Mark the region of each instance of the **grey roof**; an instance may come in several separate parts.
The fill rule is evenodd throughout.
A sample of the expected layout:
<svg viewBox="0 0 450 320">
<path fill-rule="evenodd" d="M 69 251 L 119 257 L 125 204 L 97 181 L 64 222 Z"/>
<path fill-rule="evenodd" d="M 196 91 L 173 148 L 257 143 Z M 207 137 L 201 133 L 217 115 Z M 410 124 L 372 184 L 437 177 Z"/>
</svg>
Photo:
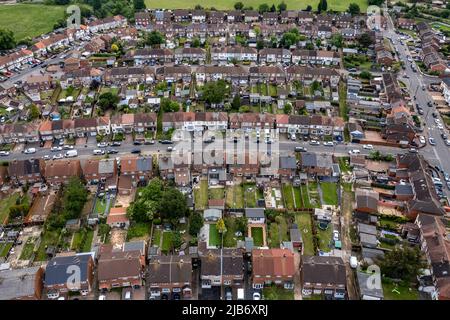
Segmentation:
<svg viewBox="0 0 450 320">
<path fill-rule="evenodd" d="M 364 233 L 373 235 L 377 235 L 377 229 L 375 226 L 363 223 L 358 223 L 358 230 L 360 233 Z"/>
<path fill-rule="evenodd" d="M 210 217 L 214 217 L 221 218 L 222 216 L 222 211 L 219 209 L 206 209 L 203 214 L 204 218 Z"/>
<path fill-rule="evenodd" d="M 245 211 L 245 216 L 248 218 L 264 218 L 265 216 L 264 212 L 264 208 L 246 208 Z"/>
<path fill-rule="evenodd" d="M 148 269 L 149 269 L 149 275 L 147 279 L 149 284 L 171 283 L 175 284 L 175 283 L 179 284 L 190 283 L 192 280 L 192 271 L 191 256 L 177 256 L 171 255 L 169 256 L 159 256 L 150 258 Z"/>
<path fill-rule="evenodd" d="M 409 184 L 397 184 L 395 187 L 395 194 L 402 195 L 413 195 L 413 190 L 411 185 Z"/>
<path fill-rule="evenodd" d="M 138 158 L 136 163 L 138 172 L 139 171 L 151 171 L 152 169 L 152 157 L 150 156 L 145 156 L 147 157 L 142 157 Z"/>
<path fill-rule="evenodd" d="M 374 235 L 364 233 L 360 233 L 359 235 L 360 237 L 360 241 L 363 246 L 366 245 L 373 246 L 377 246 L 377 237 Z"/>
<path fill-rule="evenodd" d="M 31 296 L 35 294 L 35 287 L 36 275 L 40 267 L 32 267 L 30 268 L 0 271 L 0 300 L 9 300 L 27 296 Z"/>
<path fill-rule="evenodd" d="M 287 156 L 284 156 L 280 157 L 280 168 L 283 169 L 296 169 L 297 167 L 296 162 L 296 158 L 294 157 Z"/>
<path fill-rule="evenodd" d="M 251 237 L 245 237 L 245 248 L 246 252 L 251 252 L 253 250 L 254 246 L 254 239 Z"/>
<path fill-rule="evenodd" d="M 98 169 L 98 173 L 101 174 L 114 173 L 115 163 L 115 159 L 104 159 L 99 161 Z"/>
<path fill-rule="evenodd" d="M 384 256 L 384 251 L 379 249 L 368 248 L 362 247 L 362 251 L 361 251 L 363 259 L 371 259 L 378 258 L 383 258 Z"/>
<path fill-rule="evenodd" d="M 383 299 L 384 298 L 383 291 L 381 284 L 381 279 L 380 274 L 372 274 L 359 271 L 358 270 L 357 275 L 357 276 L 361 298 L 364 296 L 369 296 L 371 297 Z M 379 281 L 375 281 L 380 284 L 380 288 L 373 288 L 376 286 L 374 286 L 372 281 L 373 277 L 377 277 Z M 371 279 L 368 278 L 371 277 Z"/>
<path fill-rule="evenodd" d="M 339 257 L 325 256 L 304 256 L 303 259 L 302 271 L 303 279 L 303 283 L 318 283 L 327 284 L 346 285 L 346 270 L 345 265 L 343 259 Z"/>
<path fill-rule="evenodd" d="M 292 228 L 291 230 L 290 228 L 290 237 L 291 241 L 302 242 L 302 236 L 300 230 L 296 228 Z"/>
<path fill-rule="evenodd" d="M 69 266 L 77 265 L 80 269 L 80 281 L 87 281 L 88 277 L 88 264 L 90 260 L 91 256 L 90 254 L 81 254 L 83 255 L 64 256 L 60 256 L 52 258 L 48 263 L 46 267 L 45 276 L 45 281 L 44 281 L 46 285 L 51 285 L 66 284 L 68 277 L 72 274 L 67 272 Z"/>
<path fill-rule="evenodd" d="M 123 245 L 123 251 L 140 251 L 143 256 L 145 252 L 145 241 L 132 241 L 130 242 L 125 242 Z"/>
<path fill-rule="evenodd" d="M 302 166 L 309 167 L 316 167 L 329 168 L 333 165 L 332 156 L 329 154 L 322 154 L 310 153 L 306 152 L 308 153 L 303 153 L 301 157 L 302 161 Z"/>
</svg>

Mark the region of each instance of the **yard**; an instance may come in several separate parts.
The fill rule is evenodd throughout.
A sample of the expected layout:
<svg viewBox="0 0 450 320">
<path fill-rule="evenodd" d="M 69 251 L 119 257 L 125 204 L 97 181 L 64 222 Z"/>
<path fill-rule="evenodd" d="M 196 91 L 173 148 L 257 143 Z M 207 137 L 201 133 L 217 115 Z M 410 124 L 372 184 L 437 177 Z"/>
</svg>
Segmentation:
<svg viewBox="0 0 450 320">
<path fill-rule="evenodd" d="M 307 185 L 301 185 L 300 190 L 301 190 L 302 204 L 304 208 L 313 208 L 313 206 L 311 204 L 309 196 L 308 189 Z"/>
<path fill-rule="evenodd" d="M 419 296 L 418 294 L 418 290 L 414 288 L 410 288 L 406 286 L 402 285 L 398 285 L 394 283 L 388 283 L 382 280 L 382 284 L 384 297 L 385 300 L 418 300 Z"/>
<path fill-rule="evenodd" d="M 251 183 L 245 183 L 243 185 L 245 200 L 245 207 L 247 208 L 251 208 L 256 207 L 257 195 L 257 189 L 255 184 Z"/>
<path fill-rule="evenodd" d="M 263 295 L 265 300 L 294 300 L 294 290 L 288 290 L 274 285 L 272 286 L 263 288 Z"/>
<path fill-rule="evenodd" d="M 282 241 L 288 241 L 289 239 L 288 230 L 288 226 L 286 220 L 283 216 L 278 216 L 274 219 L 277 221 L 270 223 L 269 228 L 268 246 L 272 248 L 279 248 Z"/>
<path fill-rule="evenodd" d="M 324 204 L 337 206 L 338 205 L 337 184 L 335 183 L 327 182 L 323 182 L 319 185 L 322 191 L 322 195 L 324 203 Z"/>
<path fill-rule="evenodd" d="M 331 224 L 329 224 L 326 230 L 323 230 L 319 228 L 318 223 L 316 226 L 318 241 L 319 250 L 324 251 L 322 252 L 327 252 L 331 251 L 330 243 L 331 243 L 333 233 L 333 229 Z"/>
<path fill-rule="evenodd" d="M 6 257 L 6 256 L 12 248 L 13 244 L 12 242 L 8 242 L 6 243 L 1 243 L 0 246 L 0 257 Z"/>
<path fill-rule="evenodd" d="M 168 231 L 164 231 L 162 234 L 162 240 L 161 251 L 166 253 L 170 251 L 172 247 L 173 233 L 174 232 Z"/>
<path fill-rule="evenodd" d="M 104 199 L 97 198 L 95 204 L 95 213 L 100 214 L 98 215 L 103 215 L 105 213 L 106 207 L 106 200 Z"/>
<path fill-rule="evenodd" d="M 216 224 L 210 224 L 209 227 L 209 245 L 212 246 L 219 246 L 221 243 L 220 235 L 217 229 Z"/>
<path fill-rule="evenodd" d="M 74 234 L 71 249 L 76 251 L 79 252 L 90 252 L 91 250 L 92 242 L 94 233 L 93 230 L 88 229 L 84 229 L 79 231 Z"/>
<path fill-rule="evenodd" d="M 47 260 L 46 249 L 50 246 L 57 246 L 60 235 L 60 230 L 47 230 L 43 235 L 41 241 L 36 257 L 35 261 L 45 261 Z"/>
<path fill-rule="evenodd" d="M 295 216 L 295 221 L 301 233 L 303 242 L 303 254 L 311 256 L 315 255 L 314 243 L 313 240 L 312 225 L 311 214 L 307 212 L 302 212 L 304 213 L 297 213 Z"/>
<path fill-rule="evenodd" d="M 19 193 L 15 193 L 5 198 L 0 201 L 0 224 L 3 224 L 7 218 L 9 214 L 9 210 L 11 206 L 15 205 L 16 202 L 20 195 Z"/>
<path fill-rule="evenodd" d="M 220 187 L 220 188 L 215 187 L 217 188 L 210 188 L 209 191 L 209 199 L 223 199 L 224 197 L 224 188 Z"/>
<path fill-rule="evenodd" d="M 194 194 L 195 208 L 198 210 L 203 210 L 207 207 L 208 203 L 208 181 L 206 180 L 201 180 L 199 184 L 199 186 L 194 189 Z"/>
<path fill-rule="evenodd" d="M 283 196 L 285 204 L 285 207 L 288 209 L 294 209 L 295 205 L 294 202 L 293 189 L 291 184 L 283 184 L 282 187 Z"/>
<path fill-rule="evenodd" d="M 252 227 L 251 230 L 251 235 L 254 241 L 254 246 L 259 247 L 263 246 L 264 245 L 263 236 L 263 228 L 261 227 Z"/>
<path fill-rule="evenodd" d="M 229 247 L 236 247 L 237 241 L 238 240 L 244 240 L 245 230 L 239 230 L 236 222 L 236 218 L 232 217 L 225 217 L 224 219 L 225 225 L 227 230 L 224 235 L 224 247 L 228 248 Z M 236 231 L 239 231 L 243 234 L 240 236 L 236 236 Z"/>
<path fill-rule="evenodd" d="M 18 41 L 28 37 L 32 38 L 52 31 L 54 25 L 58 19 L 64 19 L 65 6 L 53 6 L 37 4 L 17 4 L 15 5 L 4 5 L 0 6 L 0 28 L 8 29 L 14 32 L 15 38 Z"/>
<path fill-rule="evenodd" d="M 240 209 L 244 208 L 244 193 L 243 189 L 241 185 L 235 185 L 233 186 L 227 187 L 226 194 L 226 207 L 236 209 Z"/>
<path fill-rule="evenodd" d="M 33 238 L 29 238 L 23 247 L 22 250 L 19 260 L 29 260 L 31 257 L 33 253 L 35 246 L 35 241 Z"/>
<path fill-rule="evenodd" d="M 165 2 L 162 6 L 160 3 L 149 0 L 145 0 L 146 6 L 148 8 L 160 8 L 162 7 L 166 9 L 192 9 L 200 2 L 194 1 L 173 0 L 169 2 Z M 332 0 L 328 0 L 328 10 L 342 11 L 346 11 L 350 3 L 357 3 L 362 11 L 364 13 L 369 3 L 365 0 L 348 0 L 344 1 Z M 200 3 L 204 8 L 209 8 L 213 7 L 219 10 L 225 10 L 232 9 L 236 1 L 234 0 L 221 0 L 217 1 L 211 0 L 205 0 Z M 304 0 L 284 0 L 288 10 L 305 10 L 309 4 L 316 10 L 319 0 L 310 1 Z M 263 0 L 247 0 L 243 2 L 245 6 L 251 6 L 257 10 L 260 5 L 267 2 Z M 275 2 L 276 6 L 280 1 L 279 2 Z M 273 2 L 269 2 L 270 5 Z"/>
<path fill-rule="evenodd" d="M 150 227 L 149 223 L 132 223 L 129 228 L 127 234 L 127 239 L 128 241 L 133 240 L 146 240 L 150 232 Z"/>
</svg>

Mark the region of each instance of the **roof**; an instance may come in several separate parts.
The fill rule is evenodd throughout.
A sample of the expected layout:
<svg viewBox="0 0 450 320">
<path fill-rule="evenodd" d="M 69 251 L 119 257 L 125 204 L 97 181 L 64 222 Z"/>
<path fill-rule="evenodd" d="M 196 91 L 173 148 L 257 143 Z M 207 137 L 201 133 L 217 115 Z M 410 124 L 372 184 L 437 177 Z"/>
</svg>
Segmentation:
<svg viewBox="0 0 450 320">
<path fill-rule="evenodd" d="M 222 255 L 222 267 L 223 265 L 222 273 L 225 277 L 226 275 L 243 277 L 243 255 L 241 250 L 237 249 L 230 249 L 226 248 L 221 250 L 219 249 L 206 249 L 206 242 L 199 243 L 198 251 L 201 261 L 201 275 L 206 276 L 219 276 L 221 273 L 221 253 Z"/>
<path fill-rule="evenodd" d="M 312 153 L 306 152 L 301 155 L 301 160 L 302 166 L 307 167 L 316 167 L 327 168 L 331 168 L 332 164 L 333 164 L 332 157 L 330 154 L 322 154 Z"/>
<path fill-rule="evenodd" d="M 246 208 L 245 211 L 245 216 L 248 218 L 265 218 L 264 209 L 265 208 Z"/>
<path fill-rule="evenodd" d="M 358 223 L 358 230 L 360 233 L 364 233 L 373 235 L 377 235 L 377 229 L 375 226 L 363 223 Z"/>
<path fill-rule="evenodd" d="M 339 257 L 325 256 L 303 256 L 302 274 L 304 283 L 322 283 L 327 284 L 346 285 L 346 272 L 345 265 L 343 259 Z"/>
<path fill-rule="evenodd" d="M 363 296 L 368 296 L 383 299 L 384 297 L 383 293 L 383 289 L 381 285 L 381 277 L 379 273 L 374 273 L 374 274 L 357 271 L 357 276 L 361 298 L 363 298 Z M 378 288 L 373 284 L 375 283 L 380 284 L 379 288 Z M 375 276 L 380 281 L 373 281 Z"/>
<path fill-rule="evenodd" d="M 294 277 L 296 270 L 294 260 L 294 253 L 289 250 L 285 249 L 253 249 L 252 254 L 253 275 L 262 277 L 266 276 L 283 277 Z"/>
<path fill-rule="evenodd" d="M 46 267 L 45 274 L 45 280 L 44 282 L 46 286 L 61 285 L 65 285 L 72 274 L 67 272 L 70 266 L 78 266 L 80 269 L 80 281 L 87 281 L 89 276 L 88 271 L 88 266 L 92 258 L 90 254 L 78 254 L 80 255 L 62 256 L 58 256 L 51 259 L 48 263 Z"/>
<path fill-rule="evenodd" d="M 174 283 L 182 284 L 185 283 L 190 283 L 192 280 L 192 265 L 190 256 L 176 256 L 170 255 L 168 256 L 158 256 L 150 258 L 148 269 L 149 273 L 147 280 L 147 284 Z"/>
<path fill-rule="evenodd" d="M 141 255 L 140 251 L 127 251 L 125 252 L 122 251 L 118 252 L 107 252 L 101 254 L 98 263 L 98 281 L 110 280 L 119 279 L 117 278 L 135 277 L 140 276 L 141 272 L 141 263 L 140 259 Z"/>
<path fill-rule="evenodd" d="M 29 267 L 31 268 L 8 270 L 0 272 L 0 300 L 9 300 L 18 298 L 22 297 L 31 296 L 35 294 L 36 286 L 36 278 L 40 267 Z"/>
<path fill-rule="evenodd" d="M 292 156 L 281 156 L 280 159 L 280 169 L 296 169 L 297 167 L 296 158 Z"/>
<path fill-rule="evenodd" d="M 214 217 L 221 218 L 222 216 L 222 211 L 218 209 L 208 209 L 204 210 L 203 216 L 206 218 L 210 217 Z"/>
</svg>

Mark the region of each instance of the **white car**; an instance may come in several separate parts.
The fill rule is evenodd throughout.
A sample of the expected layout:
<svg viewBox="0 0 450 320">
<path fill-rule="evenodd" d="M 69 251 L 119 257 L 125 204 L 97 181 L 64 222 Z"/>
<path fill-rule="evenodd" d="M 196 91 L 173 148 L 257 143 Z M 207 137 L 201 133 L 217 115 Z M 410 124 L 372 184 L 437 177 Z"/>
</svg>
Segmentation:
<svg viewBox="0 0 450 320">
<path fill-rule="evenodd" d="M 58 146 L 53 146 L 55 147 L 51 147 L 50 151 L 55 152 L 63 150 L 62 149 L 62 147 Z"/>
<path fill-rule="evenodd" d="M 98 300 L 106 300 L 106 296 L 104 295 L 100 295 Z"/>
<path fill-rule="evenodd" d="M 448 138 L 445 142 L 446 145 L 449 146 L 450 146 L 450 141 Z"/>
<path fill-rule="evenodd" d="M 362 153 L 359 151 L 361 150 L 356 149 L 352 149 L 354 150 L 349 150 L 349 155 L 354 155 Z"/>
<path fill-rule="evenodd" d="M 54 159 L 52 160 L 63 159 L 63 154 L 59 153 L 61 154 L 55 154 L 52 158 Z"/>
<path fill-rule="evenodd" d="M 442 124 L 440 123 L 437 125 L 438 129 L 443 130 L 444 128 Z"/>
<path fill-rule="evenodd" d="M 11 153 L 9 151 L 0 151 L 0 156 L 7 156 Z"/>
<path fill-rule="evenodd" d="M 363 149 L 369 150 L 373 150 L 374 149 L 373 145 L 369 144 L 364 144 L 363 147 Z"/>
<path fill-rule="evenodd" d="M 351 256 L 350 259 L 350 264 L 351 268 L 355 269 L 356 267 L 357 269 L 358 263 L 357 257 L 353 256 Z"/>
<path fill-rule="evenodd" d="M 426 140 L 424 136 L 420 136 L 419 139 L 420 143 L 422 144 L 426 144 Z"/>
<path fill-rule="evenodd" d="M 435 118 L 434 120 L 436 124 L 442 123 L 441 122 L 441 120 L 439 118 Z"/>
<path fill-rule="evenodd" d="M 109 145 L 107 144 L 109 143 L 103 142 L 99 143 L 96 145 L 100 148 L 105 148 Z"/>
<path fill-rule="evenodd" d="M 63 148 L 65 150 L 70 150 L 74 149 L 74 146 L 72 145 L 64 145 Z"/>
<path fill-rule="evenodd" d="M 36 153 L 36 149 L 34 148 L 28 148 L 23 151 L 25 154 L 32 154 Z"/>
<path fill-rule="evenodd" d="M 253 295 L 253 300 L 261 300 L 261 294 L 257 292 L 254 292 Z"/>
<path fill-rule="evenodd" d="M 333 232 L 333 240 L 335 241 L 339 241 L 339 231 L 335 230 Z"/>
<path fill-rule="evenodd" d="M 334 143 L 330 141 L 328 142 L 324 142 L 323 144 L 324 146 L 328 146 L 333 147 L 334 145 Z"/>
<path fill-rule="evenodd" d="M 50 160 L 50 156 L 48 155 L 44 155 L 43 158 L 43 160 Z"/>
<path fill-rule="evenodd" d="M 435 140 L 433 139 L 435 138 L 430 137 L 429 140 L 430 145 L 435 146 L 436 144 Z"/>
<path fill-rule="evenodd" d="M 315 140 L 311 140 L 309 144 L 312 145 L 320 145 L 320 143 L 319 142 Z"/>
</svg>

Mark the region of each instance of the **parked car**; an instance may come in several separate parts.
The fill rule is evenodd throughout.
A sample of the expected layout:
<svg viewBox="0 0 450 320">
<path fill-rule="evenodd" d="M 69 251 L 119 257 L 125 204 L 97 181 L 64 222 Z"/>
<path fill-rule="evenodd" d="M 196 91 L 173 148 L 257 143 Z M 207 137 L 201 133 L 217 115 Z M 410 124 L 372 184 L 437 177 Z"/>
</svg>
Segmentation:
<svg viewBox="0 0 450 320">
<path fill-rule="evenodd" d="M 325 146 L 329 146 L 333 147 L 334 145 L 334 143 L 330 141 L 328 142 L 324 142 L 323 145 Z"/>
<path fill-rule="evenodd" d="M 353 269 L 357 268 L 358 264 L 358 261 L 356 256 L 350 256 L 350 265 L 352 269 L 353 267 Z"/>
<path fill-rule="evenodd" d="M 311 140 L 309 144 L 312 145 L 316 145 L 316 146 L 321 144 L 319 142 L 315 140 Z"/>
<path fill-rule="evenodd" d="M 101 142 L 96 145 L 100 148 L 106 148 L 108 145 L 109 144 L 105 142 Z"/>
<path fill-rule="evenodd" d="M 50 151 L 53 152 L 63 151 L 62 150 L 63 148 L 59 146 L 53 146 L 55 147 L 51 147 Z"/>
<path fill-rule="evenodd" d="M 63 154 L 60 153 L 58 154 L 53 155 L 52 159 L 55 160 L 59 159 L 63 159 Z"/>
<path fill-rule="evenodd" d="M 93 154 L 96 155 L 103 155 L 105 154 L 105 150 L 98 149 L 94 149 L 96 150 L 93 150 Z"/>
<path fill-rule="evenodd" d="M 355 149 L 351 150 L 350 149 L 348 153 L 351 155 L 354 155 L 362 153 L 359 151 L 361 150 Z"/>
<path fill-rule="evenodd" d="M 373 150 L 374 149 L 373 145 L 369 144 L 364 144 L 363 147 L 363 149 L 369 150 Z"/>
<path fill-rule="evenodd" d="M 11 153 L 9 151 L 0 151 L 0 156 L 7 156 Z"/>
<path fill-rule="evenodd" d="M 435 140 L 433 139 L 435 138 L 430 137 L 429 140 L 430 145 L 435 146 L 436 144 Z"/>
<path fill-rule="evenodd" d="M 305 147 L 297 146 L 299 147 L 295 147 L 295 152 L 307 152 L 307 149 Z"/>
<path fill-rule="evenodd" d="M 340 237 L 339 232 L 338 230 L 334 230 L 333 233 L 333 240 L 335 241 L 339 241 L 339 235 Z"/>
<path fill-rule="evenodd" d="M 136 149 L 132 149 L 131 152 L 133 154 L 140 154 L 141 152 L 141 150 L 137 148 Z"/>
<path fill-rule="evenodd" d="M 422 144 L 426 144 L 426 140 L 424 136 L 420 136 L 419 139 L 420 143 Z"/>
<path fill-rule="evenodd" d="M 28 148 L 24 150 L 23 153 L 28 154 L 32 154 L 36 153 L 36 149 L 34 148 Z"/>
<path fill-rule="evenodd" d="M 121 142 L 117 141 L 114 141 L 110 144 L 113 146 L 121 146 Z"/>
<path fill-rule="evenodd" d="M 261 294 L 258 292 L 254 292 L 253 295 L 253 300 L 261 300 Z"/>
<path fill-rule="evenodd" d="M 418 150 L 415 148 L 410 148 L 409 151 L 411 153 L 418 153 Z"/>
<path fill-rule="evenodd" d="M 109 154 L 117 154 L 118 152 L 118 150 L 114 149 L 108 149 L 107 152 Z"/>
</svg>

